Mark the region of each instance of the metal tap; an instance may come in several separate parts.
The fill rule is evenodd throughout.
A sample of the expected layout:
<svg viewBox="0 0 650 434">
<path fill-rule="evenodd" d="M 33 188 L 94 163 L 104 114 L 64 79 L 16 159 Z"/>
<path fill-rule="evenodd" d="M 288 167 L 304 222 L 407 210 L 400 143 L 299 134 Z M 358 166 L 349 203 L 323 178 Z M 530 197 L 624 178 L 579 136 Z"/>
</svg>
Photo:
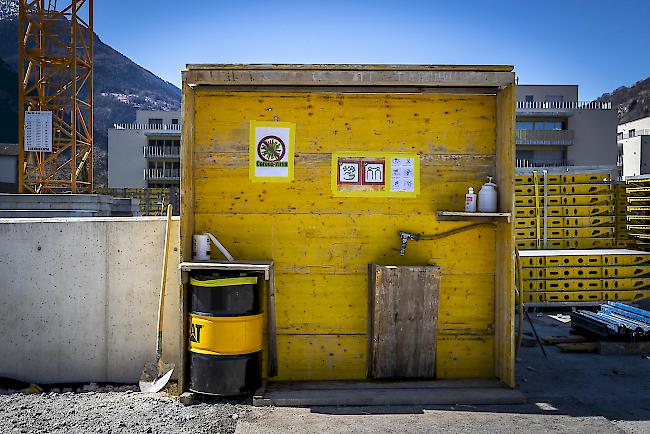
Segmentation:
<svg viewBox="0 0 650 434">
<path fill-rule="evenodd" d="M 402 243 L 401 245 L 400 256 L 404 256 L 406 251 L 407 245 L 408 240 L 412 240 L 417 241 L 421 238 L 419 233 L 413 233 L 402 231 L 400 231 L 399 234 Z"/>
</svg>

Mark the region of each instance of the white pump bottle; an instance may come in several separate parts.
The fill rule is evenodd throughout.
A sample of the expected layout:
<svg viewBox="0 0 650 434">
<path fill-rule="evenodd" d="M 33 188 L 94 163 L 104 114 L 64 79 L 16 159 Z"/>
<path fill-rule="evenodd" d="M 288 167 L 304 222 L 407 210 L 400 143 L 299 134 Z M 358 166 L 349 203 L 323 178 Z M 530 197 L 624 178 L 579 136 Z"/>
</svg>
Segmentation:
<svg viewBox="0 0 650 434">
<path fill-rule="evenodd" d="M 493 213 L 497 211 L 497 196 L 496 185 L 492 181 L 492 177 L 488 176 L 488 182 L 484 184 L 479 192 L 478 203 L 478 208 L 479 212 L 488 212 Z"/>
</svg>

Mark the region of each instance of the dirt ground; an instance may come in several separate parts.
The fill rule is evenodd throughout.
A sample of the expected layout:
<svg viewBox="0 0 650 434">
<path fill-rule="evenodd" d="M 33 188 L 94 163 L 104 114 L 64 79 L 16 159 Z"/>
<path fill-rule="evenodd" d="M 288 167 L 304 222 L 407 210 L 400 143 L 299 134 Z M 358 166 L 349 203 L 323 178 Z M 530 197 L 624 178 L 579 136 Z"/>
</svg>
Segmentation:
<svg viewBox="0 0 650 434">
<path fill-rule="evenodd" d="M 228 401 L 211 399 L 186 407 L 168 394 L 144 394 L 134 391 L 134 386 L 111 387 L 87 386 L 78 392 L 47 388 L 44 394 L 24 394 L 6 390 L 0 391 L 0 433 L 206 433 L 299 433 L 322 432 L 334 433 L 381 432 L 442 432 L 475 433 L 495 432 L 578 433 L 650 433 L 650 358 L 645 355 L 613 356 L 562 353 L 556 347 L 546 345 L 548 358 L 544 358 L 538 347 L 523 347 L 518 357 L 517 372 L 518 387 L 529 397 L 525 405 L 422 407 L 381 407 L 257 408 L 250 406 L 250 398 Z M 531 315 L 540 335 L 567 335 L 570 327 L 544 315 Z"/>
</svg>

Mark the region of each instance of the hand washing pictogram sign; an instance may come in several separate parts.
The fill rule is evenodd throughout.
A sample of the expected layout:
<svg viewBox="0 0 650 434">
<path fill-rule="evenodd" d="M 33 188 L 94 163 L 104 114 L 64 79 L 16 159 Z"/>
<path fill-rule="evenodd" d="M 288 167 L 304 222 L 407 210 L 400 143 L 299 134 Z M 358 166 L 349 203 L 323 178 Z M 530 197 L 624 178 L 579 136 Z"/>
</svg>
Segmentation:
<svg viewBox="0 0 650 434">
<path fill-rule="evenodd" d="M 332 161 L 332 191 L 334 196 L 363 197 L 386 196 L 393 197 L 415 197 L 419 192 L 419 158 L 418 154 L 404 153 L 349 152 L 333 154 Z"/>
</svg>

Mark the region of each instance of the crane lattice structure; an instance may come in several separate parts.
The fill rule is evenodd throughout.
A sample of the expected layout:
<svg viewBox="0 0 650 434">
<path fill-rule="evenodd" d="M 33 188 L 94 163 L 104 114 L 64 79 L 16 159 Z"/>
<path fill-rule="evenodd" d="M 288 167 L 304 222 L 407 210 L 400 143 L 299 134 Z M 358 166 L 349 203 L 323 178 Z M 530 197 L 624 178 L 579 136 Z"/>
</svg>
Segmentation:
<svg viewBox="0 0 650 434">
<path fill-rule="evenodd" d="M 19 0 L 19 151 L 19 192 L 34 193 L 93 193 L 93 0 Z M 25 150 L 25 111 L 48 111 L 52 113 L 52 152 Z"/>
</svg>

